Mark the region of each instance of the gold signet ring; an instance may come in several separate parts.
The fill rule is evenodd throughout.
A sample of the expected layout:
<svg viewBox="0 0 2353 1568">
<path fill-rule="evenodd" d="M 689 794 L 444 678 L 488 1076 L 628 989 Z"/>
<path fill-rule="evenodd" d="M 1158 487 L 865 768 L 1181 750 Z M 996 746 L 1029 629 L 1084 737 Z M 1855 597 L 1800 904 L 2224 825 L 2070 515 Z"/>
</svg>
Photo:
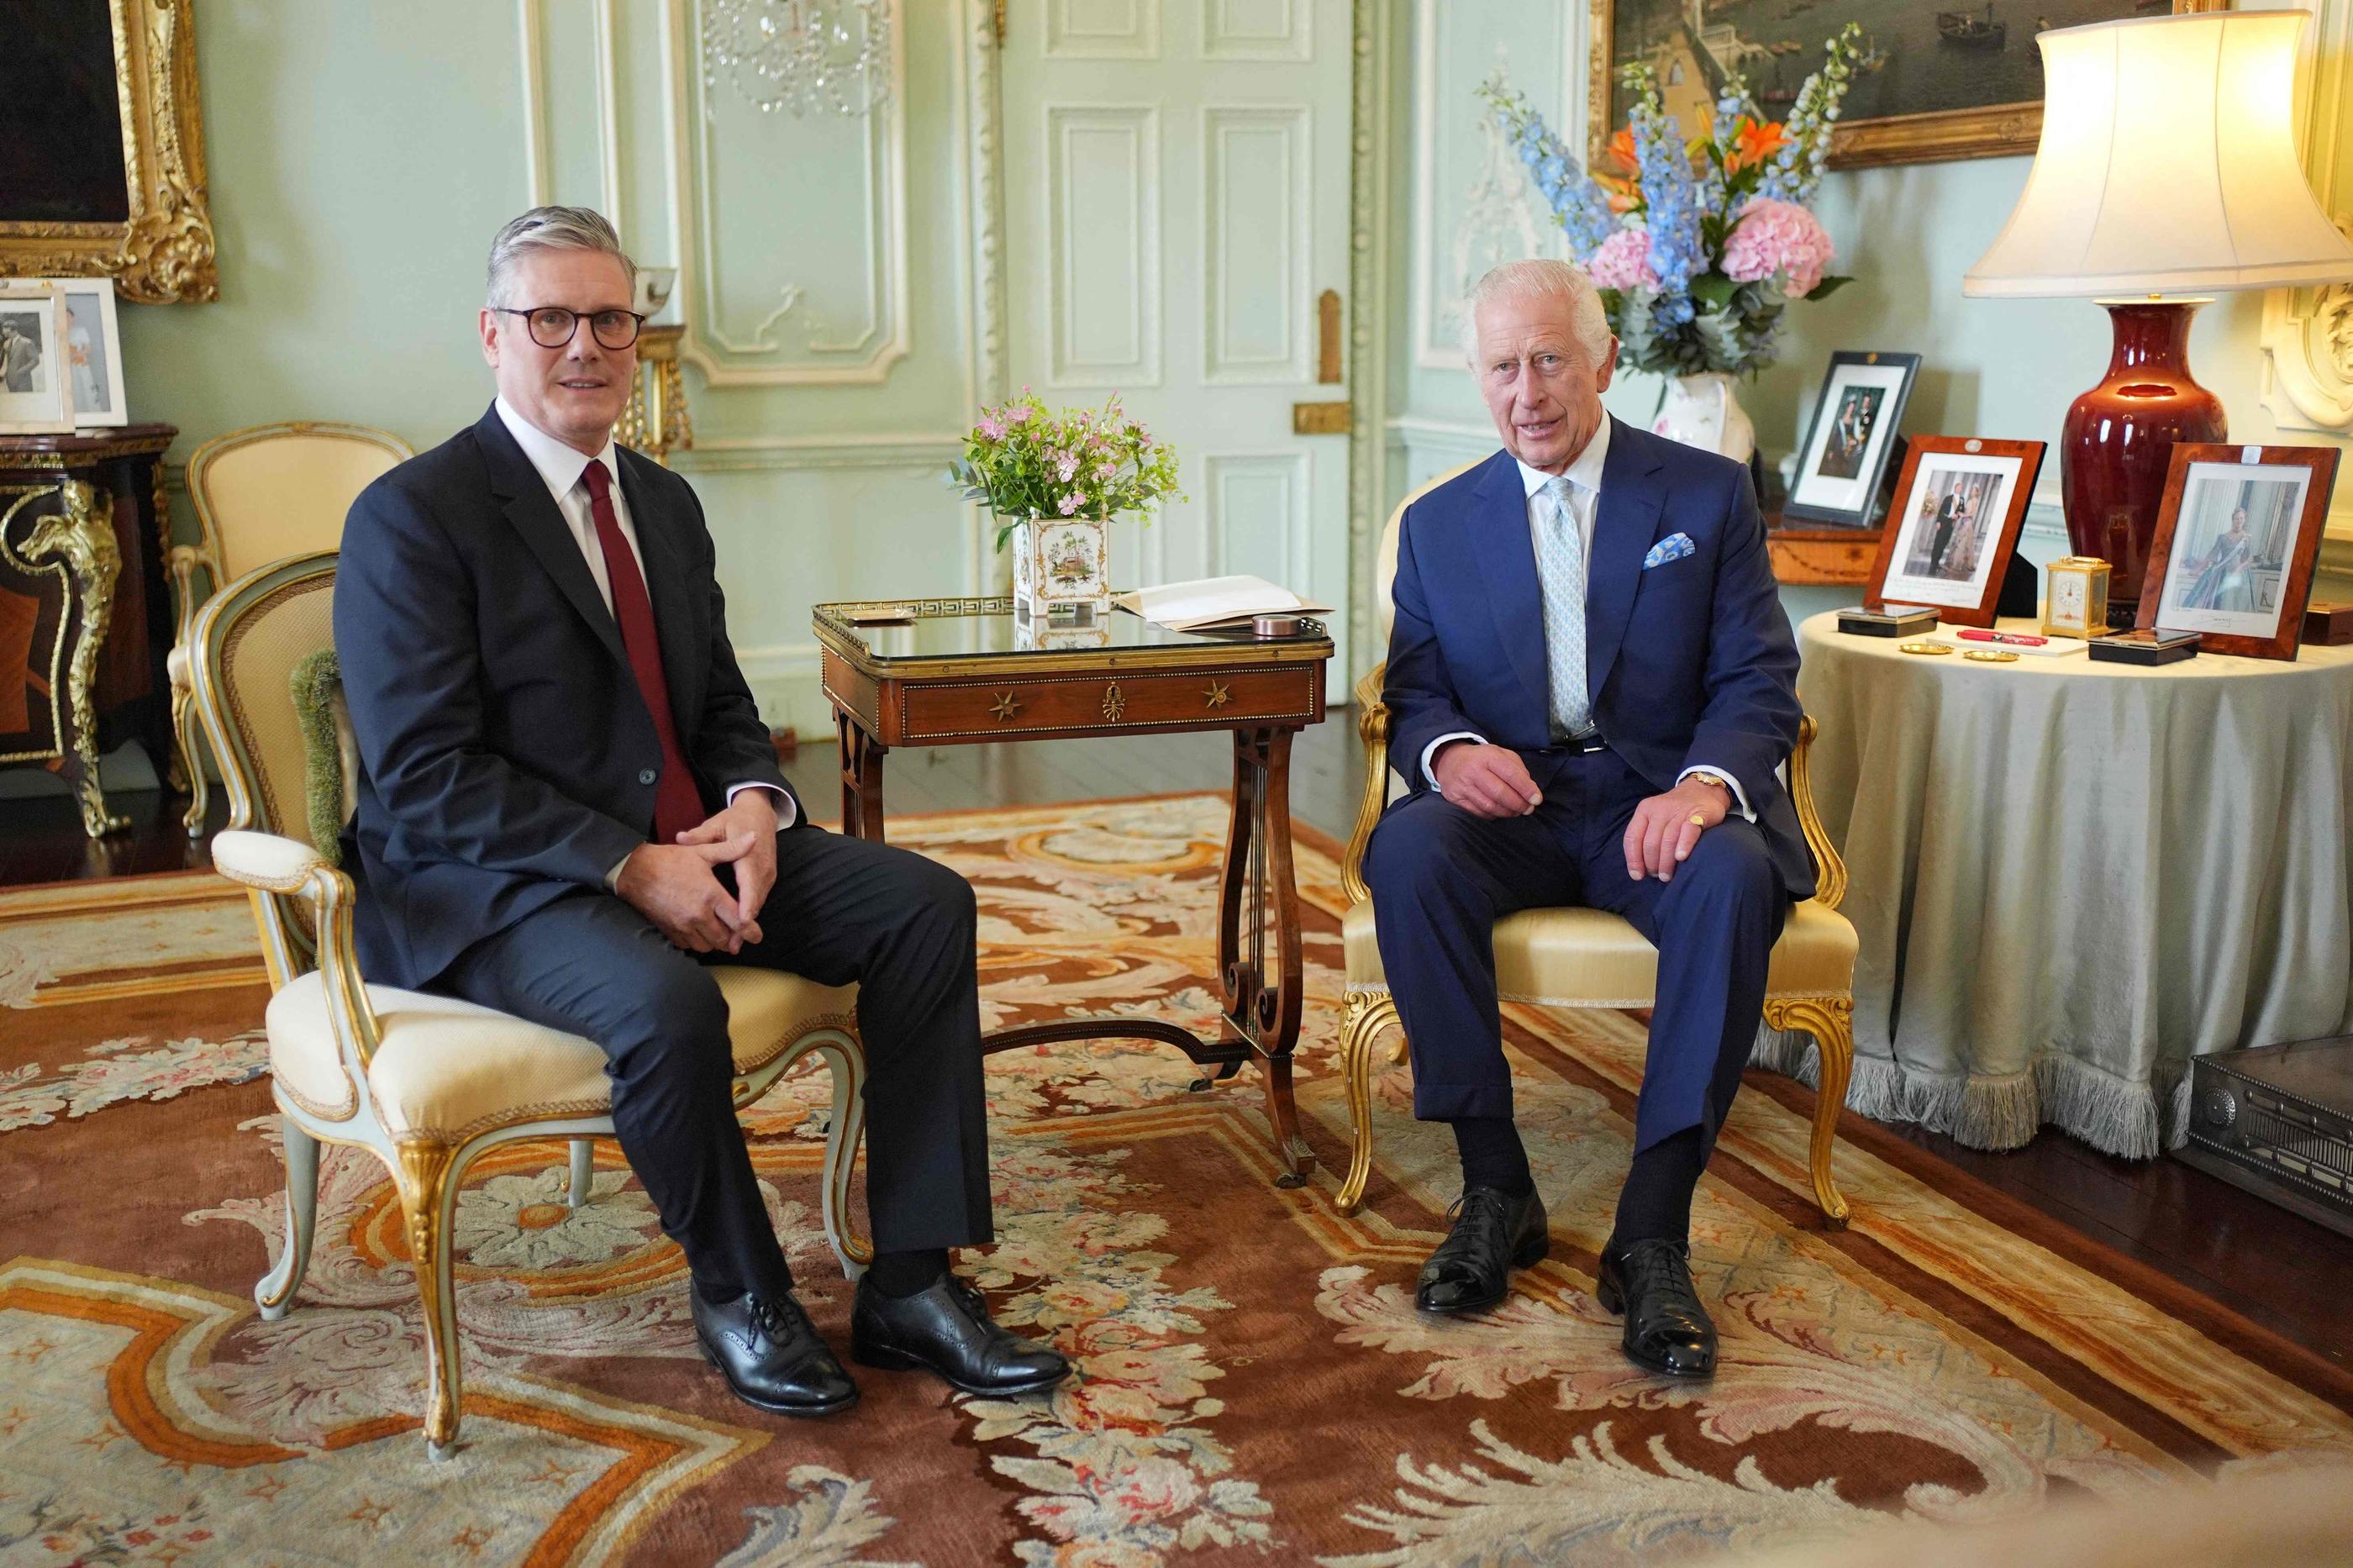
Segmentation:
<svg viewBox="0 0 2353 1568">
<path fill-rule="evenodd" d="M 1687 820 L 1693 825 L 1704 827 L 1708 823 L 1703 812 L 1694 811 Z"/>
</svg>

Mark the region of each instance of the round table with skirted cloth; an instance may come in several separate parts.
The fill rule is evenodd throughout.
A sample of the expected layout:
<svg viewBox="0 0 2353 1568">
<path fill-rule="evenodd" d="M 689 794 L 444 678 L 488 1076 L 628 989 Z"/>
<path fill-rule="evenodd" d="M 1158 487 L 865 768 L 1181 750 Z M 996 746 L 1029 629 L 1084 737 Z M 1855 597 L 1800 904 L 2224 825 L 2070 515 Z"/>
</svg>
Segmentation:
<svg viewBox="0 0 2353 1568">
<path fill-rule="evenodd" d="M 2210 655 L 2157 668 L 2025 656 L 2007 665 L 1901 653 L 1897 640 L 1841 634 L 1828 612 L 1801 625 L 1799 693 L 1820 729 L 1810 767 L 1820 816 L 1852 877 L 1842 910 L 1859 931 L 1850 1108 L 1880 1120 L 1915 1121 L 1978 1148 L 2016 1147 L 2052 1123 L 2109 1152 L 2147 1158 L 2181 1137 L 2191 1056 L 2353 1031 L 2353 647 L 2303 647 L 2294 663 Z M 1810 1043 L 1767 1033 L 1759 1062 L 1810 1075 Z"/>
</svg>

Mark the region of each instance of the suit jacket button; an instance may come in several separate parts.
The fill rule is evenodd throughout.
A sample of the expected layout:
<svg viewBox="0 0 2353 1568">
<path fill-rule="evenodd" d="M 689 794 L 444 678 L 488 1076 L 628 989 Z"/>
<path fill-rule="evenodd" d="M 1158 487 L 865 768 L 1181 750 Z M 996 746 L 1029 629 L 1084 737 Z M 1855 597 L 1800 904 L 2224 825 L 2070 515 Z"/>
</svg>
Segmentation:
<svg viewBox="0 0 2353 1568">
<path fill-rule="evenodd" d="M 638 776 L 638 782 L 642 785 L 649 786 L 656 784 L 658 777 L 657 770 L 649 769 L 641 770 Z"/>
</svg>

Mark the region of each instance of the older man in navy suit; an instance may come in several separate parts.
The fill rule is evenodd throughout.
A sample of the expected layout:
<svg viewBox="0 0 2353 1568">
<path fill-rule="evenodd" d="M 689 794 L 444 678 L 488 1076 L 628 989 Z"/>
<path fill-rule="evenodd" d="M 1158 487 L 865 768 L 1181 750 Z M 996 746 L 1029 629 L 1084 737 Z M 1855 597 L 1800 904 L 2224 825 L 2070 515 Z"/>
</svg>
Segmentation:
<svg viewBox="0 0 2353 1568">
<path fill-rule="evenodd" d="M 1419 1275 L 1417 1305 L 1430 1312 L 1481 1311 L 1505 1298 L 1509 1269 L 1545 1256 L 1547 1223 L 1514 1120 L 1490 931 L 1498 918 L 1525 908 L 1579 903 L 1625 916 L 1660 950 L 1659 979 L 1631 1167 L 1600 1262 L 1599 1297 L 1626 1313 L 1623 1348 L 1635 1363 L 1670 1377 L 1712 1373 L 1716 1335 L 1688 1273 L 1688 1208 L 1760 1022 L 1769 952 L 1794 900 L 1811 895 L 1816 873 L 1778 773 L 1799 727 L 1795 647 L 1769 567 L 1760 516 L 1743 466 L 1611 421 L 1600 403 L 1618 355 L 1600 301 L 1585 275 L 1560 262 L 1527 261 L 1497 268 L 1476 287 L 1465 327 L 1471 363 L 1504 449 L 1416 502 L 1401 526 L 1387 686 L 1394 752 L 1412 788 L 1378 823 L 1366 858 L 1383 960 L 1413 1053 L 1416 1115 L 1451 1123 L 1463 1163 L 1463 1193 L 1451 1230 Z"/>
<path fill-rule="evenodd" d="M 360 496 L 346 523 L 334 603 L 336 639 L 361 765 L 353 837 L 361 957 L 369 975 L 399 986 L 442 991 L 595 1041 L 607 1055 L 617 1138 L 692 1272 L 691 1311 L 701 1346 L 742 1400 L 781 1415 L 817 1415 L 848 1407 L 859 1392 L 800 1308 L 733 1111 L 728 1011 L 708 961 L 787 970 L 829 984 L 860 982 L 860 1023 L 870 1066 L 867 1193 L 877 1256 L 855 1293 L 851 1352 L 867 1365 L 928 1368 L 964 1391 L 1001 1396 L 1043 1391 L 1068 1373 L 1060 1355 L 996 1326 L 978 1294 L 949 1272 L 947 1248 L 992 1239 L 971 889 L 952 871 L 910 852 L 818 830 L 799 811 L 730 646 L 711 536 L 688 483 L 612 439 L 636 377 L 635 269 L 608 223 L 587 209 L 547 206 L 515 218 L 493 241 L 479 335 L 500 395 L 473 426 L 390 472 Z"/>
</svg>

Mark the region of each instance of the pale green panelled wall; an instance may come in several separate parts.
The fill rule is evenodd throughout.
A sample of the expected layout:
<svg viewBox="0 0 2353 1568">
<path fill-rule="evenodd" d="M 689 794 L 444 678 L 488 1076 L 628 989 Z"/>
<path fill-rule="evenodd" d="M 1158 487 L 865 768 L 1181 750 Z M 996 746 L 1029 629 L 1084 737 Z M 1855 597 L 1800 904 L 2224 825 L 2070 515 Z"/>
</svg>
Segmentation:
<svg viewBox="0 0 2353 1568">
<path fill-rule="evenodd" d="M 403 5 L 209 0 L 196 6 L 198 62 L 223 297 L 218 303 L 121 309 L 132 416 L 178 425 L 174 463 L 211 435 L 253 424 L 307 416 L 383 426 L 424 448 L 478 418 L 494 391 L 474 335 L 489 238 L 536 195 L 618 210 L 625 238 L 642 263 L 677 265 L 702 214 L 727 246 L 729 275 L 760 282 L 798 252 L 839 270 L 846 236 L 864 233 L 888 190 L 843 122 L 803 123 L 722 101 L 729 160 L 692 167 L 679 200 L 673 153 L 692 145 L 701 88 L 676 63 L 688 24 L 675 0 L 412 0 Z M 907 222 L 885 226 L 879 247 L 903 277 L 905 353 L 866 383 L 712 385 L 698 367 L 685 372 L 698 448 L 676 458 L 701 493 L 719 549 L 735 644 L 772 721 L 822 735 L 831 723 L 818 685 L 808 606 L 826 598 L 978 591 L 996 568 L 978 550 L 976 523 L 939 479 L 978 390 L 972 328 L 966 54 L 952 0 L 907 0 L 900 114 Z M 807 296 L 854 330 L 869 279 L 809 276 Z M 880 291 L 892 331 L 900 327 L 887 277 Z M 528 52 L 536 48 L 538 92 L 526 88 Z M 802 348 L 790 315 L 775 334 Z"/>
<path fill-rule="evenodd" d="M 2089 300 L 1965 300 L 1959 279 L 2007 220 L 2031 163 L 2022 157 L 1831 173 L 1816 206 L 1854 281 L 1831 299 L 1790 308 L 1780 362 L 1741 393 L 1769 462 L 1796 447 L 1831 353 L 1846 348 L 1918 351 L 1925 362 L 1905 423 L 1908 431 L 2054 440 L 2069 402 L 2100 377 L 2110 351 L 2106 315 Z M 1433 305 L 1482 166 L 1477 83 L 1502 61 L 1535 104 L 1581 148 L 1585 0 L 1410 0 L 1389 17 L 1392 348 L 1388 467 L 1390 495 L 1496 445 L 1483 409 L 1460 369 L 1421 364 L 1420 274 L 1431 270 Z M 2265 400 L 2267 362 L 2262 349 L 2263 294 L 2225 295 L 2201 311 L 2193 331 L 2192 369 L 2226 404 L 2233 440 L 2346 445 L 2342 437 L 2284 426 Z M 2353 598 L 2353 472 L 2340 477 L 2318 594 Z M 2037 563 L 2066 552 L 2054 451 L 2047 460 L 2022 548 Z M 1658 406 L 1658 380 L 1629 374 L 1605 398 L 1620 417 L 1646 424 Z M 1784 597 L 1794 617 L 1854 600 L 1851 589 L 1787 589 Z M 1416 177 L 1420 137 L 1435 151 L 1433 180 Z M 1546 234 L 1546 254 L 1562 254 L 1556 228 Z"/>
</svg>

